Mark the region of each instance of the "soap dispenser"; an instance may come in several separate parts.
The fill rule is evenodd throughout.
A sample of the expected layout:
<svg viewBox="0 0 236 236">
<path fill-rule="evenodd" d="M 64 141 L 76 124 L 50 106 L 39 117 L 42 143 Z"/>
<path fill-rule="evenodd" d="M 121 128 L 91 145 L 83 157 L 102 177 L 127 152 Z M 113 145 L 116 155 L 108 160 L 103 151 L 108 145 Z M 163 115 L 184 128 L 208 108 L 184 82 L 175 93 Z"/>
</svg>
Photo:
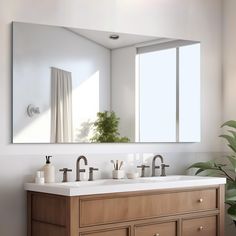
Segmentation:
<svg viewBox="0 0 236 236">
<path fill-rule="evenodd" d="M 45 183 L 54 183 L 55 181 L 55 167 L 51 164 L 50 159 L 53 156 L 46 156 L 46 165 L 44 165 L 42 169 L 44 172 Z"/>
</svg>

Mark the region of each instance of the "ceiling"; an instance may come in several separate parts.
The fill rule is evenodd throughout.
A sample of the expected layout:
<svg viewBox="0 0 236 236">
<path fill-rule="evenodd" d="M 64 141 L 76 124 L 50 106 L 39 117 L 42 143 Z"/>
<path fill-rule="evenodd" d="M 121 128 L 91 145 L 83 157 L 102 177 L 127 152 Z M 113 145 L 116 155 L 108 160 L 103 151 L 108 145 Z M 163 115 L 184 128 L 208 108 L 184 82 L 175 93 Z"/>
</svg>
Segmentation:
<svg viewBox="0 0 236 236">
<path fill-rule="evenodd" d="M 97 43 L 98 44 L 110 49 L 114 49 L 129 46 L 151 41 L 156 41 L 164 39 L 162 38 L 140 35 L 130 34 L 118 33 L 102 31 L 91 30 L 81 29 L 69 28 L 65 28 L 68 30 L 76 34 L 86 38 Z M 113 40 L 109 38 L 111 34 L 119 35 L 119 39 L 115 40 Z"/>
</svg>

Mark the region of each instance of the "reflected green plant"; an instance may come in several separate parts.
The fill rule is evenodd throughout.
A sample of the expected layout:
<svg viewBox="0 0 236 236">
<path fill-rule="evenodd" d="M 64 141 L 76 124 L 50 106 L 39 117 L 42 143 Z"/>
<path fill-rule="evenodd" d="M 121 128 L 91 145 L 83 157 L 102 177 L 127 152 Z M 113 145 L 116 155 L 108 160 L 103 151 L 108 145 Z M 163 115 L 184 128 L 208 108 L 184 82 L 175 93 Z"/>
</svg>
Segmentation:
<svg viewBox="0 0 236 236">
<path fill-rule="evenodd" d="M 128 142 L 130 141 L 128 137 L 121 137 L 119 131 L 118 132 L 119 120 L 121 119 L 116 116 L 115 112 L 103 111 L 105 112 L 98 112 L 97 115 L 97 120 L 93 123 L 94 133 L 93 137 L 91 139 L 92 142 L 105 143 L 124 142 L 122 143 Z"/>
</svg>

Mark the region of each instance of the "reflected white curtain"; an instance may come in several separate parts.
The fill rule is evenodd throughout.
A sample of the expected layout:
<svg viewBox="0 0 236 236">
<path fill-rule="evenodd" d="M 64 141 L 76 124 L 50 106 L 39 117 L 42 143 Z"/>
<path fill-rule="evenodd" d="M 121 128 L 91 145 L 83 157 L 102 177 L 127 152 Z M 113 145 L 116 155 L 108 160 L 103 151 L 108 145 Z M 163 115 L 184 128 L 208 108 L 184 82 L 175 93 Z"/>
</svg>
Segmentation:
<svg viewBox="0 0 236 236">
<path fill-rule="evenodd" d="M 54 143 L 72 142 L 73 137 L 72 116 L 72 78 L 71 73 L 57 68 L 52 67 L 51 70 L 51 142 Z"/>
</svg>

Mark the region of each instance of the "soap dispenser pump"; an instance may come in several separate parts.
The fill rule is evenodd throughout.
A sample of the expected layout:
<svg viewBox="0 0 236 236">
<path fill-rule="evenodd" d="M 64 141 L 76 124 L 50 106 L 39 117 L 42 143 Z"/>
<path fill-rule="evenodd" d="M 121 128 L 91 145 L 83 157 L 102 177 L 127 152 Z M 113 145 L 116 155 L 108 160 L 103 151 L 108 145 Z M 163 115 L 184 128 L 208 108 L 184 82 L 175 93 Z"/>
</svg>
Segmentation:
<svg viewBox="0 0 236 236">
<path fill-rule="evenodd" d="M 54 183 L 55 181 L 55 168 L 51 163 L 50 158 L 53 156 L 46 156 L 46 163 L 43 167 L 42 169 L 44 172 L 45 183 Z"/>
</svg>

